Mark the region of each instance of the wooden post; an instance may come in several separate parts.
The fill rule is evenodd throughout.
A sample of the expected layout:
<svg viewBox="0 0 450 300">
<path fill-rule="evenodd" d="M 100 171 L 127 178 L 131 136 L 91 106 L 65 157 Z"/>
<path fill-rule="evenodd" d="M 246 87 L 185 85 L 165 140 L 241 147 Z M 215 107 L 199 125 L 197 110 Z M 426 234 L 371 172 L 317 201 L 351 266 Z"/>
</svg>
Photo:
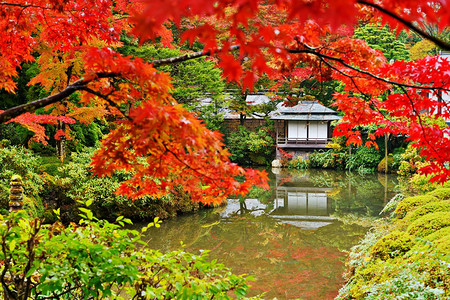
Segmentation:
<svg viewBox="0 0 450 300">
<path fill-rule="evenodd" d="M 10 182 L 10 191 L 9 202 L 10 212 L 16 212 L 23 209 L 23 187 L 22 178 L 18 175 L 13 175 Z"/>
</svg>

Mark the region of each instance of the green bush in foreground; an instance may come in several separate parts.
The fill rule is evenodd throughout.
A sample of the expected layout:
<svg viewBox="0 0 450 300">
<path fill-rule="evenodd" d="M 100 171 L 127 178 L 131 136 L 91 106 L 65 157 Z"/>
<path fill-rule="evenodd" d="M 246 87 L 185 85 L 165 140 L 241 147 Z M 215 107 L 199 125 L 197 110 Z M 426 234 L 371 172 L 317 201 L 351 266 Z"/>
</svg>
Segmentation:
<svg viewBox="0 0 450 300">
<path fill-rule="evenodd" d="M 427 194 L 435 197 L 441 200 L 445 200 L 450 199 L 450 188 L 437 188 L 439 189 L 435 189 L 435 190 L 428 193 Z"/>
<path fill-rule="evenodd" d="M 445 227 L 450 226 L 450 214 L 447 212 L 435 212 L 421 217 L 408 226 L 407 231 L 410 235 L 420 237 L 424 237 L 432 233 Z"/>
<path fill-rule="evenodd" d="M 394 231 L 379 239 L 373 247 L 371 252 L 372 256 L 384 260 L 405 254 L 406 252 L 410 250 L 411 246 L 413 243 L 413 239 L 408 233 L 400 231 Z"/>
<path fill-rule="evenodd" d="M 411 211 L 421 205 L 431 202 L 439 201 L 439 199 L 430 195 L 418 195 L 420 196 L 409 197 L 402 200 L 397 206 L 395 210 L 395 213 L 399 218 L 403 218 L 406 214 L 407 212 Z"/>
<path fill-rule="evenodd" d="M 141 232 L 123 229 L 124 224 L 132 222 L 122 217 L 118 217 L 115 224 L 95 219 L 91 211 L 85 208 L 79 208 L 83 213 L 81 222 L 65 227 L 58 222 L 51 225 L 44 225 L 37 219 L 29 219 L 25 212 L 13 213 L 6 219 L 0 220 L 0 280 L 3 284 L 0 288 L 0 298 L 5 299 L 184 299 L 218 299 L 243 298 L 248 289 L 248 277 L 234 275 L 224 266 L 213 261 L 207 261 L 207 252 L 196 255 L 181 250 L 167 253 L 146 249 L 141 238 Z M 160 221 L 156 220 L 148 225 L 159 227 Z"/>
<path fill-rule="evenodd" d="M 408 213 L 404 218 L 410 222 L 414 222 L 419 218 L 427 214 L 435 212 L 449 212 L 450 214 L 450 201 L 440 201 L 438 202 L 431 202 L 419 207 L 416 209 Z"/>
<path fill-rule="evenodd" d="M 450 226 L 441 229 L 425 237 L 426 240 L 432 242 L 433 244 L 439 252 L 444 253 L 448 255 L 450 252 Z"/>
<path fill-rule="evenodd" d="M 432 242 L 443 237 L 450 235 L 450 227 L 445 227 L 425 237 L 425 239 Z"/>
</svg>

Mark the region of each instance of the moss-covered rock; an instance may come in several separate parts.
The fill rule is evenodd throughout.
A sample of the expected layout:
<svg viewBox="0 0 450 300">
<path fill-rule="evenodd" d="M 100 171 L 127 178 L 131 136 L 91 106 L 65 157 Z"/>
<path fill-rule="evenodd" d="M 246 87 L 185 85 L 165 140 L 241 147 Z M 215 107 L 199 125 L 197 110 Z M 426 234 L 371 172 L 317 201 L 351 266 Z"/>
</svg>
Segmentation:
<svg viewBox="0 0 450 300">
<path fill-rule="evenodd" d="M 437 212 L 428 214 L 421 217 L 408 226 L 407 231 L 410 235 L 420 237 L 424 237 L 431 234 L 436 231 L 446 227 L 450 225 L 450 214 L 447 212 Z"/>
<path fill-rule="evenodd" d="M 398 256 L 402 255 L 411 249 L 413 244 L 413 240 L 411 236 L 407 233 L 402 231 L 393 231 L 379 240 L 374 246 L 371 251 L 372 256 L 384 260 Z"/>
<path fill-rule="evenodd" d="M 441 200 L 450 200 L 450 188 L 439 188 L 427 193 L 427 194 L 435 197 Z"/>
<path fill-rule="evenodd" d="M 386 158 L 383 158 L 380 162 L 377 167 L 378 172 L 381 173 L 385 173 L 386 171 Z M 393 167 L 392 167 L 394 163 L 394 159 L 392 155 L 389 155 L 387 160 L 388 162 L 388 171 L 389 173 L 393 171 Z"/>
<path fill-rule="evenodd" d="M 403 218 L 406 214 L 407 213 L 417 208 L 418 207 L 431 202 L 435 202 L 439 201 L 439 199 L 431 195 L 418 195 L 420 196 L 409 197 L 404 199 L 400 202 L 395 210 L 395 213 L 398 218 Z"/>
<path fill-rule="evenodd" d="M 447 201 L 431 202 L 419 207 L 416 209 L 408 213 L 404 218 L 410 222 L 414 222 L 419 218 L 427 214 L 437 212 L 450 212 L 450 200 L 445 200 Z"/>
</svg>

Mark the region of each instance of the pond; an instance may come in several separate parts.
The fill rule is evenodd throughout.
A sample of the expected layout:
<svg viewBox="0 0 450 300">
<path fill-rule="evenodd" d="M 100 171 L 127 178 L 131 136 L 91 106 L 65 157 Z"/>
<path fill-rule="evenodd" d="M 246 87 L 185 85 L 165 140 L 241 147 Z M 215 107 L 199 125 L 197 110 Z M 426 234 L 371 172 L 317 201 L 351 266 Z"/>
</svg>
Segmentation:
<svg viewBox="0 0 450 300">
<path fill-rule="evenodd" d="M 164 221 L 160 228 L 148 232 L 147 238 L 151 247 L 164 251 L 178 249 L 182 241 L 187 251 L 197 253 L 201 250 L 210 250 L 210 258 L 215 259 L 229 267 L 237 274 L 254 275 L 250 296 L 265 293 L 264 299 L 333 299 L 344 282 L 342 275 L 344 271 L 345 253 L 364 235 L 368 228 L 346 220 L 354 220 L 361 216 L 366 219 L 376 218 L 383 207 L 395 194 L 396 177 L 387 175 L 371 175 L 361 176 L 356 174 L 322 170 L 312 170 L 298 171 L 284 169 L 274 173 L 269 170 L 271 190 L 254 189 L 249 195 L 240 199 L 229 199 L 228 204 L 222 207 L 206 210 Z"/>
</svg>

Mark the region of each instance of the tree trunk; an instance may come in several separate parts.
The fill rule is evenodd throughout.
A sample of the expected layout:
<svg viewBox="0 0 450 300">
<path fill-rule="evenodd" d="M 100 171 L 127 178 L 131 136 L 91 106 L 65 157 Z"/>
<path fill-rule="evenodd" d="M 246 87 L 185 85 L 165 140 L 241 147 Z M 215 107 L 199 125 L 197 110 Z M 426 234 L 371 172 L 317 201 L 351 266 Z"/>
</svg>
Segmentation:
<svg viewBox="0 0 450 300">
<path fill-rule="evenodd" d="M 66 154 L 65 147 L 66 149 L 66 138 L 65 136 L 61 136 L 57 141 L 56 139 L 56 150 L 58 159 L 60 159 L 62 163 L 63 162 Z M 66 128 L 66 124 L 65 123 L 59 122 L 57 127 L 58 129 L 59 130 L 63 130 L 65 133 Z"/>
</svg>

